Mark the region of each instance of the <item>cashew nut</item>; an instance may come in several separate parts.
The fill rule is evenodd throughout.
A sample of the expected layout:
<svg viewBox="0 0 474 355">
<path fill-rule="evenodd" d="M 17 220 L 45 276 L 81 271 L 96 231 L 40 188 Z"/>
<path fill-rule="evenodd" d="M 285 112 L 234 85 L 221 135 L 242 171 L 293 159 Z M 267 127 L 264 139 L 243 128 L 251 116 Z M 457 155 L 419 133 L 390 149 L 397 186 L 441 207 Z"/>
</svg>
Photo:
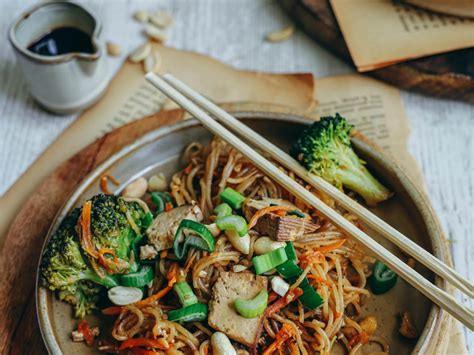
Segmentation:
<svg viewBox="0 0 474 355">
<path fill-rule="evenodd" d="M 279 248 L 283 247 L 287 244 L 284 242 L 278 242 L 268 237 L 260 237 L 255 241 L 254 246 L 254 250 L 257 255 L 259 255 L 267 253 Z"/>
<path fill-rule="evenodd" d="M 216 332 L 212 334 L 211 339 L 211 343 L 213 354 L 214 355 L 237 355 L 237 354 L 229 339 L 224 333 L 220 332 Z"/>
<path fill-rule="evenodd" d="M 140 198 L 145 194 L 147 190 L 148 184 L 146 179 L 142 177 L 141 177 L 127 185 L 122 193 L 123 198 L 124 197 L 133 198 Z"/>
</svg>

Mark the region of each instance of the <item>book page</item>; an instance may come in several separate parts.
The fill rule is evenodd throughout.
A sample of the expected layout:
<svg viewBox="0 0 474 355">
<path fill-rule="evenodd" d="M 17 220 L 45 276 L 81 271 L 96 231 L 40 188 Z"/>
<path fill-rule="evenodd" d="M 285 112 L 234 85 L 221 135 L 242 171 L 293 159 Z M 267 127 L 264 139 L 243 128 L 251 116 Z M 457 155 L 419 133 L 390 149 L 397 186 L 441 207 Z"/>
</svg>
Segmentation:
<svg viewBox="0 0 474 355">
<path fill-rule="evenodd" d="M 474 19 L 438 14 L 408 5 L 387 0 L 331 0 L 331 4 L 340 28 L 353 60 L 359 71 L 363 72 L 379 68 L 403 61 L 435 54 L 474 46 Z"/>
</svg>

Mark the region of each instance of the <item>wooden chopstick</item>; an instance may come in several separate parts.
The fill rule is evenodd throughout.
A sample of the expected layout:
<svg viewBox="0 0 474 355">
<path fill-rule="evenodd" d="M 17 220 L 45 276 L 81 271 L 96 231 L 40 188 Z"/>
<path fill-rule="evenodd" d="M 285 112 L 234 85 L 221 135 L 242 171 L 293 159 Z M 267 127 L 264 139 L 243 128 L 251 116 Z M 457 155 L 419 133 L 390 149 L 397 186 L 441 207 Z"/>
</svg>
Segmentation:
<svg viewBox="0 0 474 355">
<path fill-rule="evenodd" d="M 335 187 L 318 176 L 310 173 L 297 161 L 285 152 L 203 96 L 196 92 L 184 83 L 170 74 L 166 74 L 162 78 L 189 99 L 224 123 L 229 129 L 235 131 L 249 142 L 268 154 L 283 166 L 292 171 L 318 190 L 322 191 L 334 199 L 343 207 L 357 216 L 370 227 L 390 241 L 406 253 L 446 280 L 470 297 L 474 299 L 474 285 L 468 280 L 464 278 L 452 268 L 447 265 L 364 207 Z"/>
<path fill-rule="evenodd" d="M 362 231 L 331 208 L 325 204 L 312 193 L 297 183 L 281 171 L 273 164 L 216 121 L 204 111 L 174 88 L 158 75 L 150 72 L 146 74 L 146 79 L 154 86 L 200 121 L 207 129 L 224 140 L 235 149 L 239 151 L 247 158 L 278 183 L 299 198 L 315 208 L 336 225 L 373 253 L 401 277 L 432 301 L 468 327 L 469 329 L 474 330 L 474 313 L 462 305 L 451 295 L 434 285 Z"/>
</svg>

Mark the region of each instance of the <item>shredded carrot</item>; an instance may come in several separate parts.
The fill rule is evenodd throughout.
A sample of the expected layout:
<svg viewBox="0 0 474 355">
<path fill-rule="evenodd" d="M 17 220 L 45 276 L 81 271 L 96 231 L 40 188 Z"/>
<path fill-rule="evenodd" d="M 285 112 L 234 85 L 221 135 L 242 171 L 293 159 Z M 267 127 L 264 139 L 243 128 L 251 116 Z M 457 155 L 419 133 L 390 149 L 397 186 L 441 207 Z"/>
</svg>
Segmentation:
<svg viewBox="0 0 474 355">
<path fill-rule="evenodd" d="M 114 250 L 107 248 L 102 248 L 98 250 L 98 259 L 99 263 L 103 266 L 109 274 L 111 273 L 115 273 L 118 269 L 127 267 L 127 263 L 125 261 L 118 258 L 115 253 Z M 106 254 L 112 255 L 113 259 L 106 258 L 105 255 Z"/>
<path fill-rule="evenodd" d="M 362 331 L 362 332 L 356 335 L 351 338 L 348 344 L 350 348 L 352 348 L 356 345 L 360 343 L 362 344 L 366 344 L 370 341 L 366 332 Z"/>
<path fill-rule="evenodd" d="M 165 212 L 168 212 L 172 210 L 173 209 L 173 205 L 169 202 L 166 202 L 165 205 Z"/>
<path fill-rule="evenodd" d="M 94 258 L 98 258 L 98 254 L 93 246 L 91 238 L 91 234 L 90 225 L 91 217 L 92 203 L 90 200 L 84 203 L 82 212 L 80 220 L 81 230 L 81 244 L 85 251 Z"/>
<path fill-rule="evenodd" d="M 100 179 L 100 187 L 101 191 L 105 194 L 110 195 L 112 194 L 109 190 L 107 185 L 108 181 L 112 182 L 113 185 L 117 186 L 119 185 L 119 181 L 116 178 L 109 174 L 103 174 Z"/>
<path fill-rule="evenodd" d="M 276 350 L 280 350 L 282 345 L 288 340 L 292 337 L 294 336 L 294 332 L 293 328 L 289 325 L 285 323 L 276 335 L 275 341 L 263 352 L 263 355 L 270 355 Z"/>
<path fill-rule="evenodd" d="M 94 339 L 94 335 L 91 329 L 86 320 L 85 321 L 84 319 L 80 321 L 78 325 L 78 332 L 82 333 L 84 337 L 86 344 L 90 346 L 93 345 Z"/>
<path fill-rule="evenodd" d="M 305 268 L 309 265 L 318 264 L 322 263 L 325 259 L 323 253 L 317 250 L 312 250 L 306 252 L 301 255 L 300 260 L 301 265 L 304 269 Z"/>
<path fill-rule="evenodd" d="M 203 348 L 203 353 L 204 355 L 208 355 L 209 350 L 209 346 L 207 343 Z"/>
<path fill-rule="evenodd" d="M 273 303 L 273 304 L 266 308 L 265 313 L 264 311 L 264 316 L 269 317 L 283 308 L 287 306 L 287 305 L 295 300 L 303 294 L 303 292 L 301 288 L 295 288 L 295 289 L 288 291 L 284 296 Z"/>
<path fill-rule="evenodd" d="M 248 229 L 250 229 L 254 227 L 257 222 L 257 220 L 263 216 L 263 215 L 274 212 L 275 213 L 279 211 L 288 211 L 293 210 L 295 209 L 290 207 L 284 206 L 270 206 L 261 209 L 256 212 L 252 217 L 248 225 Z"/>
<path fill-rule="evenodd" d="M 322 253 L 327 253 L 332 251 L 342 246 L 346 241 L 346 239 L 342 239 L 332 244 L 318 248 L 316 250 Z"/>
<path fill-rule="evenodd" d="M 312 274 L 308 274 L 307 277 L 316 281 L 319 283 L 330 286 L 329 285 L 331 284 L 327 280 L 323 278 Z"/>
<path fill-rule="evenodd" d="M 168 345 L 165 339 L 156 339 L 158 340 L 141 337 L 143 338 L 135 338 L 129 339 L 125 341 L 120 345 L 119 350 L 120 351 L 131 348 L 140 347 L 152 348 L 156 348 L 161 350 L 165 350 L 169 348 L 169 343 Z"/>
<path fill-rule="evenodd" d="M 276 300 L 279 296 L 276 292 L 272 291 L 271 291 L 268 297 L 268 304 L 269 304 Z"/>
<path fill-rule="evenodd" d="M 160 258 L 162 259 L 167 257 L 168 253 L 168 252 L 167 250 L 163 250 L 160 254 Z"/>
<path fill-rule="evenodd" d="M 184 170 L 184 173 L 189 174 L 192 170 L 193 166 L 191 162 Z"/>
<path fill-rule="evenodd" d="M 178 263 L 174 262 L 171 266 L 168 272 L 167 278 L 168 280 L 168 284 L 166 287 L 155 294 L 143 300 L 139 301 L 134 304 L 135 306 L 140 307 L 145 306 L 162 298 L 166 295 L 173 289 L 173 285 L 175 284 L 177 279 Z"/>
</svg>

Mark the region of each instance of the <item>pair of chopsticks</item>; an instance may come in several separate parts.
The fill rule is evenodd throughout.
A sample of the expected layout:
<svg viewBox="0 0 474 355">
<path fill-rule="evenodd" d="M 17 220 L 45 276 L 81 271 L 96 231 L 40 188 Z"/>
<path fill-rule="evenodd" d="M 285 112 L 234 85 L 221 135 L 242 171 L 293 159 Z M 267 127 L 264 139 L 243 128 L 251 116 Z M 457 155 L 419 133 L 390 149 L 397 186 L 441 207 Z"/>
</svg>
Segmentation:
<svg viewBox="0 0 474 355">
<path fill-rule="evenodd" d="M 162 76 L 150 72 L 146 74 L 146 79 L 153 85 L 202 123 L 208 130 L 225 141 L 251 161 L 261 170 L 297 197 L 315 208 L 323 215 L 373 253 L 408 283 L 437 305 L 445 310 L 469 328 L 474 331 L 474 312 L 461 304 L 451 295 L 433 284 L 362 231 L 302 186 L 293 180 L 272 163 L 218 122 L 206 112 L 209 112 L 230 129 L 236 132 L 259 149 L 265 152 L 282 165 L 296 174 L 317 189 L 326 193 L 348 210 L 356 215 L 364 222 L 435 273 L 449 282 L 470 297 L 474 298 L 474 285 L 445 264 L 368 210 L 321 178 L 310 173 L 295 160 L 286 153 L 207 99 L 170 74 Z"/>
</svg>

